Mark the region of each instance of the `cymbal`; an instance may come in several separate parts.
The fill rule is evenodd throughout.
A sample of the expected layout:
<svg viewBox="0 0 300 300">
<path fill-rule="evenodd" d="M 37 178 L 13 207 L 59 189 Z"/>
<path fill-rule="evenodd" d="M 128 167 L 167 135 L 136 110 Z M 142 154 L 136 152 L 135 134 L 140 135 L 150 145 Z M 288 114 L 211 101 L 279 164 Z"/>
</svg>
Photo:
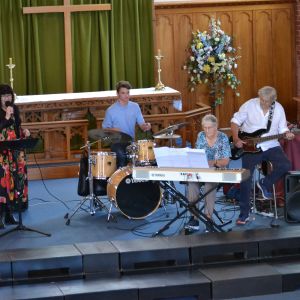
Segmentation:
<svg viewBox="0 0 300 300">
<path fill-rule="evenodd" d="M 186 122 L 183 122 L 181 123 L 180 123 L 168 126 L 168 127 L 161 130 L 154 134 L 154 137 L 161 134 L 168 133 L 173 133 L 171 132 L 179 129 L 187 125 L 188 124 L 190 123 Z"/>
<path fill-rule="evenodd" d="M 95 140 L 99 140 L 106 141 L 113 143 L 126 143 L 132 141 L 132 140 L 131 136 L 127 134 L 122 132 L 109 129 L 93 129 L 88 131 L 88 136 L 93 139 Z"/>
<path fill-rule="evenodd" d="M 176 134 L 171 135 L 165 134 L 161 134 L 159 135 L 155 135 L 154 138 L 157 139 L 176 139 L 181 137 L 180 135 Z"/>
</svg>

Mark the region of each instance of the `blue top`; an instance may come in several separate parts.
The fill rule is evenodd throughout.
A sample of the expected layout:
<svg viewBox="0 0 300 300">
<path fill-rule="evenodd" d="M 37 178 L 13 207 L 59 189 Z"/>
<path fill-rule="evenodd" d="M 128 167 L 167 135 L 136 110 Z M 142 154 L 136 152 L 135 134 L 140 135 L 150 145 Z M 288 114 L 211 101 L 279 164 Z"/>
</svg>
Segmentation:
<svg viewBox="0 0 300 300">
<path fill-rule="evenodd" d="M 211 147 L 208 145 L 205 134 L 202 130 L 202 132 L 199 132 L 196 143 L 196 148 L 199 149 L 204 149 L 208 160 L 213 160 L 218 159 L 229 158 L 231 155 L 231 150 L 229 142 L 227 135 L 222 132 L 218 131 L 217 136 L 217 138 L 215 144 Z"/>
<path fill-rule="evenodd" d="M 118 100 L 108 108 L 105 114 L 105 117 L 101 127 L 106 128 L 120 128 L 121 132 L 125 133 L 129 135 L 134 139 L 135 135 L 135 127 L 136 123 L 140 125 L 145 122 L 140 109 L 139 105 L 135 102 L 129 101 L 127 105 L 121 105 Z"/>
</svg>

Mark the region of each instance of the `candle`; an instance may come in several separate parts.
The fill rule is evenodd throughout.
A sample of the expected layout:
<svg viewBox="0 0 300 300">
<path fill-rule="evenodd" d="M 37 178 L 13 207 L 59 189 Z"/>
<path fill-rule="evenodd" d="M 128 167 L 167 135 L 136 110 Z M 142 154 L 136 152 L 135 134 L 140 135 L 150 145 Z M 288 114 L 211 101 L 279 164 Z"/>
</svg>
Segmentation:
<svg viewBox="0 0 300 300">
<path fill-rule="evenodd" d="M 10 56 L 9 60 L 9 64 L 12 64 L 12 58 Z"/>
<path fill-rule="evenodd" d="M 162 50 L 158 49 L 158 56 L 161 56 L 161 51 Z"/>
</svg>

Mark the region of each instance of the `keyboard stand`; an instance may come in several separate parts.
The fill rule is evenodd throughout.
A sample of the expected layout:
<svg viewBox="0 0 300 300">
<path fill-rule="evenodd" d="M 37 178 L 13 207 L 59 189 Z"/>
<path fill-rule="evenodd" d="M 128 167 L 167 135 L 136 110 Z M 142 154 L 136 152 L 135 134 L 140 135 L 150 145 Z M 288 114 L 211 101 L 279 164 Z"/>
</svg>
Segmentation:
<svg viewBox="0 0 300 300">
<path fill-rule="evenodd" d="M 208 218 L 201 210 L 197 208 L 197 204 L 207 196 L 211 192 L 216 188 L 214 186 L 206 192 L 207 193 L 202 194 L 196 202 L 192 203 L 189 202 L 188 199 L 167 181 L 160 181 L 160 186 L 169 193 L 179 202 L 181 206 L 185 208 L 183 211 L 178 214 L 171 220 L 160 229 L 152 235 L 154 237 L 159 235 L 169 228 L 171 224 L 178 220 L 182 216 L 188 211 L 200 221 L 206 225 L 210 226 L 214 232 L 224 232 L 226 231 L 222 228 L 225 224 L 219 225 Z"/>
</svg>

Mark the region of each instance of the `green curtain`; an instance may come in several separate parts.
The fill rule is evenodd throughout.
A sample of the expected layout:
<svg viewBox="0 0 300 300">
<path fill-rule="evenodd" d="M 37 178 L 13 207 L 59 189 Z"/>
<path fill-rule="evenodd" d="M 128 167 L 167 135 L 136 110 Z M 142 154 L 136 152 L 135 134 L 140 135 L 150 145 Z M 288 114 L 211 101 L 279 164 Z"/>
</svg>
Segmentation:
<svg viewBox="0 0 300 300">
<path fill-rule="evenodd" d="M 72 0 L 71 4 L 93 4 L 112 3 L 112 11 L 72 13 L 73 86 L 75 92 L 106 90 L 114 89 L 115 83 L 120 80 L 129 80 L 135 88 L 154 86 L 153 64 L 152 0 Z M 1 0 L 0 5 L 0 82 L 9 82 L 9 71 L 6 65 L 11 57 L 16 65 L 14 72 L 14 88 L 17 94 L 40 94 L 65 92 L 64 26 L 63 13 L 56 13 L 23 15 L 22 8 L 29 6 L 63 5 L 63 0 Z"/>
</svg>

